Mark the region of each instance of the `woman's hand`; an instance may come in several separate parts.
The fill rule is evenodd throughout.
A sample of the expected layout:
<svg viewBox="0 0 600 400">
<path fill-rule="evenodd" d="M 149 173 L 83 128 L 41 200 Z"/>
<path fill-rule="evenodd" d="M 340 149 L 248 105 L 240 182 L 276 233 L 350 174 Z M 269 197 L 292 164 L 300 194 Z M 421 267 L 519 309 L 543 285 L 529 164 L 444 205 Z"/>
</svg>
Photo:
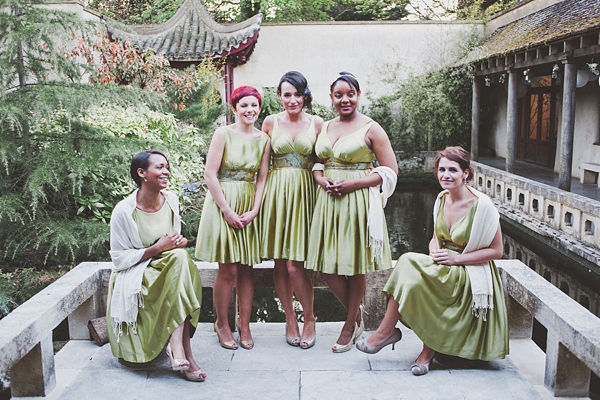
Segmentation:
<svg viewBox="0 0 600 400">
<path fill-rule="evenodd" d="M 335 197 L 340 197 L 353 191 L 357 189 L 354 180 L 344 180 L 333 183 L 331 186 L 330 184 L 331 195 Z"/>
<path fill-rule="evenodd" d="M 329 178 L 325 177 L 321 175 L 320 177 L 315 177 L 315 180 L 319 186 L 329 194 L 331 194 L 331 188 L 330 188 L 335 182 Z"/>
<path fill-rule="evenodd" d="M 240 217 L 241 222 L 243 223 L 244 227 L 248 225 L 258 214 L 258 211 L 251 210 L 242 214 Z"/>
<path fill-rule="evenodd" d="M 430 255 L 433 261 L 438 264 L 447 265 L 456 265 L 455 255 L 449 253 L 447 250 L 443 249 L 438 249 L 430 252 Z"/>
<path fill-rule="evenodd" d="M 224 218 L 225 216 L 226 221 L 232 228 L 239 229 L 243 228 L 245 225 L 242 221 L 239 215 L 232 210 L 230 208 L 227 212 L 223 212 Z"/>
<path fill-rule="evenodd" d="M 171 250 L 177 248 L 184 248 L 187 244 L 187 239 L 180 234 L 176 232 L 170 234 L 166 234 L 157 240 L 156 245 L 160 252 Z"/>
</svg>

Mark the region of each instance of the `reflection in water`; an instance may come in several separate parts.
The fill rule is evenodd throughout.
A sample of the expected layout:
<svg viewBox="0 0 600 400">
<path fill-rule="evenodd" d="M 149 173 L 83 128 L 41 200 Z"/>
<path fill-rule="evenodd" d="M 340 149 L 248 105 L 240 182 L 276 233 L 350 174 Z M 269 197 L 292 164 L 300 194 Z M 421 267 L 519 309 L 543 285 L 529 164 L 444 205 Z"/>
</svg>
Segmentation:
<svg viewBox="0 0 600 400">
<path fill-rule="evenodd" d="M 436 183 L 423 183 L 421 184 L 400 184 L 393 196 L 389 199 L 385 212 L 393 260 L 397 260 L 403 253 L 410 251 L 428 253 L 428 244 L 433 234 L 433 219 L 432 212 L 434 201 L 440 189 Z M 600 302 L 597 288 L 591 288 L 575 274 L 573 269 L 565 271 L 560 267 L 552 264 L 551 260 L 556 259 L 556 256 L 548 256 L 553 250 L 536 246 L 525 236 L 519 235 L 502 223 L 505 238 L 505 248 L 514 249 L 514 253 L 505 249 L 505 257 L 520 259 L 539 273 L 549 275 L 545 277 L 557 286 L 562 283 L 561 290 L 565 291 L 579 302 L 587 302 L 584 306 L 597 314 Z M 277 322 L 285 322 L 285 316 L 273 287 L 256 287 L 253 304 L 252 321 Z M 328 289 L 315 288 L 314 310 L 319 322 L 345 320 L 346 312 Z M 201 321 L 215 321 L 212 303 L 212 288 L 204 288 Z M 298 320 L 302 321 L 301 305 L 295 300 L 295 307 Z M 569 276 L 568 281 L 571 287 L 579 287 L 581 289 L 566 291 L 564 282 L 568 279 L 563 277 Z M 536 269 L 535 263 L 541 264 L 542 258 L 546 260 L 544 267 L 539 264 Z M 536 252 L 545 256 L 535 256 Z M 550 274 L 557 278 L 550 279 Z M 528 254 L 526 258 L 521 254 Z"/>
</svg>

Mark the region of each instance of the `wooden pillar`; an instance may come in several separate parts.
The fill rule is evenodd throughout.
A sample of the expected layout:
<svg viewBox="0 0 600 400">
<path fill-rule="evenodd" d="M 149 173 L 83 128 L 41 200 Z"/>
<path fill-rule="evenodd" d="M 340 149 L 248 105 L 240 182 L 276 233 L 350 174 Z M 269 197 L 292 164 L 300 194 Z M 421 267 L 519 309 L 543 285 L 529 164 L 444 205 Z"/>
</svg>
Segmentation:
<svg viewBox="0 0 600 400">
<path fill-rule="evenodd" d="M 234 89 L 233 61 L 227 60 L 225 64 L 225 67 L 222 74 L 224 79 L 225 87 L 225 101 L 227 105 L 231 104 L 231 95 Z M 230 114 L 231 113 L 227 113 L 226 116 L 227 123 L 232 123 L 232 118 Z"/>
<path fill-rule="evenodd" d="M 476 75 L 473 80 L 472 91 L 472 111 L 471 144 L 471 157 L 473 161 L 478 161 L 479 140 L 480 132 L 480 112 L 481 114 L 480 95 L 481 81 Z"/>
<path fill-rule="evenodd" d="M 518 94 L 518 75 L 516 71 L 511 70 L 509 71 L 507 112 L 507 142 L 506 171 L 510 173 L 514 173 L 517 148 L 517 143 L 518 115 L 517 110 Z"/>
<path fill-rule="evenodd" d="M 575 96 L 577 76 L 577 68 L 575 64 L 567 60 L 564 66 L 564 76 L 562 110 L 562 125 L 561 136 L 560 159 L 559 180 L 558 185 L 559 189 L 570 191 L 571 187 L 571 176 L 572 168 L 573 148 L 575 109 Z"/>
</svg>

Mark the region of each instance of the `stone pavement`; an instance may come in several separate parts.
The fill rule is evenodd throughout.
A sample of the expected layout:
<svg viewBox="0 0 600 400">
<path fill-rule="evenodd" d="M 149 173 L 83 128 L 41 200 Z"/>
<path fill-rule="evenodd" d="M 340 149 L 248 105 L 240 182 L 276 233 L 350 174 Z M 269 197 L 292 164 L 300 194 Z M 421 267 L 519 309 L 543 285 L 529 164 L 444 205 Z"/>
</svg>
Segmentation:
<svg viewBox="0 0 600 400">
<path fill-rule="evenodd" d="M 376 355 L 367 355 L 354 348 L 347 353 L 335 354 L 330 350 L 342 326 L 339 322 L 317 324 L 317 339 L 315 348 L 304 350 L 286 345 L 283 323 L 251 323 L 255 344 L 254 350 L 227 350 L 220 347 L 211 324 L 204 323 L 200 325 L 192 341 L 196 359 L 208 376 L 204 383 L 189 382 L 168 367 L 168 359 L 163 354 L 154 370 L 136 371 L 121 366 L 112 355 L 108 344 L 100 348 L 90 341 L 70 341 L 56 356 L 57 386 L 47 399 L 79 400 L 84 399 L 255 399 L 259 400 L 282 399 L 345 399 L 540 399 L 553 398 L 543 386 L 544 354 L 530 341 L 511 341 L 511 358 L 492 362 L 484 369 L 449 369 L 436 362 L 428 375 L 414 377 L 408 369 L 420 351 L 421 343 L 411 331 L 401 326 L 404 337 L 393 352 L 390 345 Z"/>
</svg>

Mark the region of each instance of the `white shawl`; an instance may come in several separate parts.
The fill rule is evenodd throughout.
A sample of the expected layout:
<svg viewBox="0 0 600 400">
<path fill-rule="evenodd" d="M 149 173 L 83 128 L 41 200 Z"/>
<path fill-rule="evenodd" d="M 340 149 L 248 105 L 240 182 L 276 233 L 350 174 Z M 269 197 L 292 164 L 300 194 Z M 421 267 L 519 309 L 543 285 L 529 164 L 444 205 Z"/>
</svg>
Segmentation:
<svg viewBox="0 0 600 400">
<path fill-rule="evenodd" d="M 469 186 L 466 187 L 479 198 L 472 225 L 471 232 L 468 243 L 462 253 L 466 254 L 480 249 L 489 247 L 497 231 L 499 222 L 499 214 L 492 202 L 486 195 Z M 493 309 L 493 293 L 491 269 L 490 262 L 478 265 L 465 265 L 470 281 L 473 300 L 472 311 L 477 318 L 482 314 L 485 321 L 488 309 Z M 433 215 L 434 219 L 434 227 L 438 215 L 441 197 L 449 191 L 445 190 L 438 195 L 435 203 Z"/>
<path fill-rule="evenodd" d="M 133 218 L 133 213 L 137 205 L 136 201 L 138 190 L 137 190 L 116 205 L 111 216 L 110 225 L 110 253 L 113 264 L 113 271 L 118 273 L 112 293 L 110 318 L 113 318 L 113 327 L 118 341 L 122 332 L 122 323 L 126 323 L 133 333 L 137 333 L 136 324 L 138 312 L 138 307 L 143 307 L 143 298 L 141 292 L 142 281 L 144 270 L 151 260 L 140 261 L 146 249 L 142 244 L 136 223 Z M 175 232 L 181 232 L 181 221 L 179 216 L 178 199 L 175 194 L 167 191 L 162 192 L 174 215 L 173 224 Z"/>
<path fill-rule="evenodd" d="M 397 181 L 397 174 L 390 168 L 383 165 L 372 170 L 369 174 L 378 173 L 382 179 L 382 185 L 372 186 L 369 189 L 369 199 L 370 203 L 368 213 L 367 223 L 369 236 L 369 245 L 371 249 L 372 260 L 376 260 L 382 263 L 384 232 L 384 214 L 383 209 L 387 203 L 387 199 L 394 193 Z"/>
</svg>

